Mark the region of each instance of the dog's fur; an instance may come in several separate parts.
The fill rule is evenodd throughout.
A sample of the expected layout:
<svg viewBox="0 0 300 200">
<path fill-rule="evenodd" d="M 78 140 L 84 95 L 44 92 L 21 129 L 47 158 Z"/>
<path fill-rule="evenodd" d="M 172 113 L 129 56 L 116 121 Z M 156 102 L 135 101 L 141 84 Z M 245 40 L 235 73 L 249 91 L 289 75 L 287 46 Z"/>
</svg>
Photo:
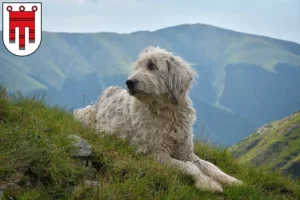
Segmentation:
<svg viewBox="0 0 300 200">
<path fill-rule="evenodd" d="M 138 59 L 133 65 L 133 72 L 128 79 L 134 82 L 134 86 L 126 90 L 119 87 L 109 87 L 101 95 L 96 103 L 85 108 L 76 110 L 74 113 L 76 119 L 80 120 L 84 125 L 93 127 L 102 132 L 109 134 L 113 134 L 121 138 L 129 140 L 130 144 L 135 146 L 138 152 L 153 156 L 160 162 L 177 167 L 186 173 L 193 176 L 195 180 L 196 187 L 204 190 L 221 192 L 222 188 L 221 184 L 241 184 L 239 180 L 224 173 L 217 167 L 211 163 L 200 159 L 193 151 L 193 139 L 192 126 L 195 120 L 195 110 L 189 97 L 188 93 L 195 75 L 194 71 L 185 61 L 169 52 L 158 47 L 148 47 L 141 52 Z"/>
</svg>

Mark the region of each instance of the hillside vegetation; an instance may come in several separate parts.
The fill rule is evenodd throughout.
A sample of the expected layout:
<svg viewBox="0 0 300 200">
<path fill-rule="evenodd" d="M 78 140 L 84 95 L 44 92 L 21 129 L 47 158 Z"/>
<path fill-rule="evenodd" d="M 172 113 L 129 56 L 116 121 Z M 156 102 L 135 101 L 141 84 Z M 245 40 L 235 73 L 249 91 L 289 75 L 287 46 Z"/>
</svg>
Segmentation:
<svg viewBox="0 0 300 200">
<path fill-rule="evenodd" d="M 256 166 L 263 165 L 267 165 L 274 169 L 280 169 L 291 174 L 296 177 L 300 177 L 300 110 L 291 115 L 280 120 L 275 121 L 265 125 L 261 127 L 243 141 L 237 144 L 230 148 L 234 156 L 240 160 L 243 161 L 254 164 Z"/>
<path fill-rule="evenodd" d="M 262 168 L 251 168 L 243 164 L 238 164 L 227 150 L 211 146 L 205 143 L 197 142 L 195 146 L 196 153 L 202 158 L 210 161 L 217 165 L 226 172 L 235 176 L 244 182 L 243 186 L 225 188 L 223 195 L 199 191 L 193 185 L 193 180 L 175 169 L 160 165 L 150 158 L 142 155 L 136 154 L 132 148 L 128 146 L 126 142 L 113 137 L 109 137 L 90 129 L 82 128 L 80 124 L 74 120 L 70 111 L 59 107 L 50 107 L 44 103 L 43 96 L 25 97 L 18 93 L 13 96 L 7 96 L 5 90 L 1 87 L 0 98 L 0 194 L 2 199 L 34 200 L 47 199 L 183 199 L 253 199 L 257 200 L 294 199 L 300 199 L 300 185 L 289 178 L 281 175 L 278 171 L 270 172 Z M 85 159 L 74 157 L 75 148 L 69 136 L 74 134 L 88 141 L 92 148 L 92 155 Z"/>
</svg>

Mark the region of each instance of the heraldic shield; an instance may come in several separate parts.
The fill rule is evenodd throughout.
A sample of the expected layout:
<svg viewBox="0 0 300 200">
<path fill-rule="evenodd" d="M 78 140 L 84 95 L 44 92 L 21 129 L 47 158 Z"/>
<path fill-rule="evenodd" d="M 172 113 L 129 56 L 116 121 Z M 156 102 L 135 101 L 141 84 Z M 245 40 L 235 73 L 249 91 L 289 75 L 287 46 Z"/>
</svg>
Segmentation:
<svg viewBox="0 0 300 200">
<path fill-rule="evenodd" d="M 21 2 L 4 2 L 2 5 L 2 14 L 3 12 L 2 21 L 2 34 L 3 42 L 7 50 L 13 54 L 19 56 L 26 56 L 31 54 L 35 52 L 39 47 L 41 43 L 42 37 L 42 3 L 32 2 L 33 3 Z"/>
</svg>

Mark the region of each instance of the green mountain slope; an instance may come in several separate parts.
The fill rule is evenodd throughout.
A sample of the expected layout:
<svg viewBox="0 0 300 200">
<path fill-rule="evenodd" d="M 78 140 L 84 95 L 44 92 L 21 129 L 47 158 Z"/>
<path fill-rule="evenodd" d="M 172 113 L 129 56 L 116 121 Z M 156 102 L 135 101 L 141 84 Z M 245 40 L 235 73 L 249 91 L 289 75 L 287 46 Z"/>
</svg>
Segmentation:
<svg viewBox="0 0 300 200">
<path fill-rule="evenodd" d="M 16 57 L 7 52 L 3 45 L 0 45 L 0 81 L 19 89 L 24 92 L 29 93 L 37 91 L 47 91 L 52 103 L 64 104 L 70 107 L 81 107 L 96 99 L 102 89 L 108 86 L 117 84 L 123 86 L 126 79 L 131 70 L 130 65 L 135 60 L 142 49 L 150 45 L 159 46 L 173 52 L 191 63 L 200 75 L 191 91 L 192 99 L 197 109 L 198 120 L 196 126 L 195 133 L 200 132 L 201 125 L 208 127 L 209 135 L 216 135 L 215 141 L 224 145 L 231 145 L 241 140 L 260 126 L 272 120 L 279 119 L 290 114 L 296 110 L 300 109 L 300 93 L 297 92 L 300 85 L 300 44 L 264 37 L 241 33 L 202 24 L 193 24 L 170 27 L 151 32 L 147 31 L 141 31 L 129 34 L 105 33 L 57 33 L 43 32 L 43 40 L 39 50 L 32 55 L 25 57 Z M 211 116 L 219 112 L 225 118 L 211 117 L 209 121 L 206 116 Z M 285 104 L 278 109 L 272 108 Z M 89 83 L 89 77 L 94 77 Z M 245 129 L 240 129 L 243 124 Z"/>
<path fill-rule="evenodd" d="M 195 152 L 202 158 L 214 163 L 226 172 L 235 176 L 243 181 L 245 185 L 225 188 L 223 194 L 218 194 L 200 191 L 193 186 L 193 180 L 176 169 L 159 164 L 150 158 L 136 153 L 126 142 L 113 137 L 109 137 L 89 129 L 82 128 L 80 124 L 74 120 L 72 115 L 69 111 L 56 107 L 50 107 L 41 100 L 19 96 L 8 97 L 2 87 L 0 90 L 0 199 L 26 199 L 30 200 L 51 199 L 148 199 L 222 199 L 226 200 L 239 199 L 252 199 L 259 200 L 300 199 L 300 184 L 282 175 L 278 172 L 269 172 L 262 168 L 251 168 L 246 165 L 237 163 L 227 150 L 214 147 L 198 141 L 195 146 Z M 86 140 L 92 146 L 92 151 L 88 158 L 82 158 L 74 156 L 75 148 L 72 144 L 74 140 L 68 136 L 75 134 Z"/>
<path fill-rule="evenodd" d="M 231 147 L 230 149 L 235 157 L 239 159 L 253 164 L 257 166 L 260 165 L 268 165 L 274 169 L 280 169 L 284 171 L 288 172 L 297 177 L 300 177 L 300 111 L 293 113 L 292 115 L 277 121 L 272 122 L 263 126 L 257 130 L 243 141 Z"/>
</svg>

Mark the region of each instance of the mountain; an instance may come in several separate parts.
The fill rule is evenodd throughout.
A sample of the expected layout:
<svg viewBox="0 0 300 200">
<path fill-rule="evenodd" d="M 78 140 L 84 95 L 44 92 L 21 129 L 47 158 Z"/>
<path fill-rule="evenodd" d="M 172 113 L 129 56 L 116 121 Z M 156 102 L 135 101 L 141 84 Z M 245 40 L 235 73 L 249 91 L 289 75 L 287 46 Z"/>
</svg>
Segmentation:
<svg viewBox="0 0 300 200">
<path fill-rule="evenodd" d="M 243 141 L 231 147 L 230 148 L 234 156 L 240 160 L 248 162 L 253 164 L 256 166 L 263 165 L 267 165 L 274 169 L 280 169 L 291 174 L 295 177 L 300 177 L 300 110 L 291 115 L 280 120 L 275 121 L 267 124 L 261 127 Z"/>
<path fill-rule="evenodd" d="M 0 85 L 0 199 L 52 200 L 53 199 L 67 200 L 124 199 L 128 200 L 145 199 L 166 199 L 170 200 L 185 199 L 191 200 L 198 199 L 204 200 L 219 199 L 232 200 L 236 199 L 251 200 L 298 200 L 300 196 L 300 183 L 277 172 L 270 172 L 263 168 L 254 168 L 237 162 L 227 150 L 215 147 L 203 142 L 196 142 L 195 147 L 195 152 L 198 156 L 219 166 L 223 171 L 232 175 L 246 183 L 241 186 L 224 187 L 224 193 L 211 193 L 196 189 L 193 178 L 183 174 L 179 169 L 160 164 L 147 156 L 135 153 L 134 149 L 128 145 L 126 141 L 110 136 L 106 136 L 102 133 L 98 133 L 91 129 L 83 128 L 79 122 L 75 121 L 71 113 L 64 109 L 47 105 L 43 100 L 35 98 L 25 98 L 21 96 L 7 96 L 4 90 Z"/>
<path fill-rule="evenodd" d="M 199 76 L 191 92 L 192 99 L 197 111 L 197 121 L 195 125 L 195 134 L 199 137 L 203 135 L 213 141 L 225 146 L 231 145 L 243 139 L 260 126 L 273 120 L 279 119 L 292 113 L 300 108 L 300 48 L 300 44 L 259 36 L 241 33 L 202 24 L 176 26 L 162 29 L 153 32 L 141 31 L 128 34 L 106 33 L 56 33 L 44 32 L 41 46 L 34 54 L 26 57 L 17 57 L 8 53 L 2 44 L 0 47 L 0 81 L 8 86 L 12 86 L 28 94 L 38 91 L 47 92 L 50 103 L 64 105 L 74 108 L 83 106 L 97 99 L 100 92 L 107 86 L 117 84 L 124 87 L 124 83 L 130 71 L 131 63 L 135 60 L 142 49 L 150 45 L 162 47 L 182 57 L 193 65 Z"/>
</svg>

